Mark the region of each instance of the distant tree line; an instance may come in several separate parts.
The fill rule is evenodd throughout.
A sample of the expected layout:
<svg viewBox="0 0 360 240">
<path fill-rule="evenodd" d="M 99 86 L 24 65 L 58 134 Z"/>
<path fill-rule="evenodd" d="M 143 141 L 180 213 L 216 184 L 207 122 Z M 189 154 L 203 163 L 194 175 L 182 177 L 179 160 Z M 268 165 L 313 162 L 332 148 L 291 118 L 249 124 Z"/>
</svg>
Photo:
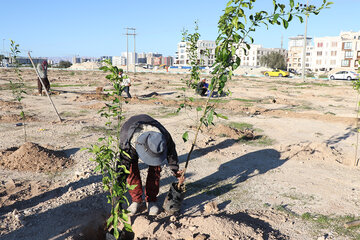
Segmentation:
<svg viewBox="0 0 360 240">
<path fill-rule="evenodd" d="M 276 52 L 272 52 L 268 54 L 261 57 L 260 60 L 260 65 L 269 67 L 269 68 L 286 70 L 287 66 L 285 58 L 285 56 L 280 53 Z"/>
<path fill-rule="evenodd" d="M 59 62 L 58 67 L 59 68 L 69 68 L 72 64 L 72 63 L 68 61 L 63 61 L 63 60 Z"/>
</svg>

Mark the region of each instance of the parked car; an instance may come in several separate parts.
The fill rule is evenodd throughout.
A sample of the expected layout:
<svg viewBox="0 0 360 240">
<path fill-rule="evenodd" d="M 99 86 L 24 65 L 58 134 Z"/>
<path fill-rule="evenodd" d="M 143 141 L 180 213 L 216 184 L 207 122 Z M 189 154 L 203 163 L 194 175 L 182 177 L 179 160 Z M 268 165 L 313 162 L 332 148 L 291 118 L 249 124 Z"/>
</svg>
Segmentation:
<svg viewBox="0 0 360 240">
<path fill-rule="evenodd" d="M 272 71 L 268 71 L 264 72 L 264 75 L 268 77 L 268 76 L 272 76 L 285 77 L 289 76 L 289 72 L 278 69 Z"/>
<path fill-rule="evenodd" d="M 352 80 L 357 79 L 359 78 L 359 74 L 356 73 L 352 71 L 339 71 L 339 72 L 329 75 L 329 79 L 333 80 L 336 79 L 343 79 Z"/>
<path fill-rule="evenodd" d="M 289 72 L 295 75 L 302 75 L 295 70 L 296 69 L 291 68 L 289 68 L 288 71 Z"/>
</svg>

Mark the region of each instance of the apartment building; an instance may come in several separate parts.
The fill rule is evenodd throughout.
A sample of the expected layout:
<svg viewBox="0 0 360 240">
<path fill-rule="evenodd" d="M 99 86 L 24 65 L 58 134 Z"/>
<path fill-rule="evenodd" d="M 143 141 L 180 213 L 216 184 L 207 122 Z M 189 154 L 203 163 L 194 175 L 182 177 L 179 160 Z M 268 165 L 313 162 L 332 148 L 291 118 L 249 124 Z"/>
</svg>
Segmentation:
<svg viewBox="0 0 360 240">
<path fill-rule="evenodd" d="M 287 58 L 287 50 L 282 48 L 265 48 L 261 45 L 255 44 L 251 44 L 249 49 L 246 54 L 243 48 L 245 45 L 238 48 L 236 52 L 237 56 L 239 56 L 241 60 L 241 62 L 240 66 L 260 67 L 260 61 L 261 57 L 271 53 L 274 52 L 280 53 L 280 54 L 284 55 L 285 59 Z"/>
<path fill-rule="evenodd" d="M 215 58 L 215 50 L 216 46 L 215 41 L 205 40 L 199 40 L 197 43 L 197 47 L 198 63 L 202 66 L 212 66 L 214 62 Z M 188 46 L 189 45 L 185 42 L 179 42 L 177 45 L 177 50 L 175 60 L 175 65 L 180 66 L 188 66 L 190 65 L 190 61 L 187 50 Z"/>
<path fill-rule="evenodd" d="M 359 67 L 358 62 L 360 59 L 360 31 L 358 32 L 354 32 L 351 31 L 347 32 L 341 32 L 340 35 L 340 66 L 344 68 L 348 68 L 350 70 L 355 70 Z"/>
<path fill-rule="evenodd" d="M 115 66 L 120 67 L 126 65 L 126 57 L 122 56 L 113 56 L 112 59 L 112 64 Z"/>
<path fill-rule="evenodd" d="M 169 56 L 167 57 L 162 57 L 161 61 L 161 65 L 162 64 L 169 66 L 172 66 L 174 62 L 173 57 Z"/>
<path fill-rule="evenodd" d="M 309 37 L 307 38 L 306 53 L 306 70 L 316 71 L 329 71 L 336 68 L 356 71 L 358 67 L 358 62 L 360 59 L 360 32 L 347 31 L 339 33 L 339 36 L 334 36 L 318 37 L 314 38 L 314 44 L 310 41 L 313 39 Z M 298 36 L 289 38 L 289 46 L 288 69 L 291 68 L 301 72 L 304 36 L 300 35 Z"/>
<path fill-rule="evenodd" d="M 315 71 L 330 71 L 331 69 L 335 68 L 340 65 L 341 59 L 340 61 L 341 53 L 341 46 L 340 42 L 341 42 L 340 36 L 336 36 L 332 37 L 320 37 L 314 38 L 314 43 L 312 63 L 312 70 Z"/>
<path fill-rule="evenodd" d="M 288 47 L 288 51 L 287 68 L 289 69 L 293 69 L 299 72 L 301 72 L 302 68 L 303 51 L 304 41 L 304 36 L 302 35 L 298 35 L 298 36 L 289 38 Z M 313 53 L 312 38 L 307 36 L 306 40 L 306 44 L 305 63 L 305 69 L 307 70 L 311 70 L 312 68 L 312 63 L 313 59 L 312 57 Z"/>
</svg>

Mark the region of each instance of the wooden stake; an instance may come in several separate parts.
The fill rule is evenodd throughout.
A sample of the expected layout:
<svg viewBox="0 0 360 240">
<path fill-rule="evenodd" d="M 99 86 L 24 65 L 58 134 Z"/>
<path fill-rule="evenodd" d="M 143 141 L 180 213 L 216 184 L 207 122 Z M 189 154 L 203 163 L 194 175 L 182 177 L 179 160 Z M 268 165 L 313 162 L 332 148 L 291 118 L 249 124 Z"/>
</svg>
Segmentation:
<svg viewBox="0 0 360 240">
<path fill-rule="evenodd" d="M 62 120 L 52 100 L 49 95 L 43 82 L 32 59 L 30 55 L 30 52 L 28 52 L 28 55 L 31 62 L 35 70 L 39 80 L 40 80 L 41 84 L 45 91 L 48 98 L 56 113 L 59 118 L 60 122 L 62 122 Z"/>
</svg>

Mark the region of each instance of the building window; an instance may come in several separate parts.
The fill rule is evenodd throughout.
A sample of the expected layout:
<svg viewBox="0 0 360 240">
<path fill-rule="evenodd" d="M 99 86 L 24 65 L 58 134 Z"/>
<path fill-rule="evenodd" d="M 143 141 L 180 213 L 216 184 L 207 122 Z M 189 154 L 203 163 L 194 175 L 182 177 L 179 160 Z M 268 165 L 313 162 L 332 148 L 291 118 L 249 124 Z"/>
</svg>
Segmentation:
<svg viewBox="0 0 360 240">
<path fill-rule="evenodd" d="M 350 65 L 350 60 L 342 60 L 341 63 L 341 67 L 349 67 Z"/>
<path fill-rule="evenodd" d="M 352 58 L 353 56 L 353 52 L 351 51 L 345 51 L 345 58 Z"/>
<path fill-rule="evenodd" d="M 317 51 L 317 56 L 322 56 L 322 51 Z"/>
<path fill-rule="evenodd" d="M 336 60 L 330 60 L 330 65 L 336 65 Z"/>
<path fill-rule="evenodd" d="M 336 56 L 337 55 L 337 51 L 331 51 L 331 56 Z"/>
<path fill-rule="evenodd" d="M 337 42 L 332 42 L 331 45 L 333 47 L 337 47 Z"/>
<path fill-rule="evenodd" d="M 350 42 L 344 42 L 343 45 L 343 49 L 351 49 L 352 47 L 352 43 Z"/>
<path fill-rule="evenodd" d="M 321 48 L 322 46 L 323 48 L 323 43 L 322 42 L 318 42 L 317 47 Z"/>
<path fill-rule="evenodd" d="M 354 61 L 354 67 L 358 67 L 359 66 L 358 61 Z"/>
<path fill-rule="evenodd" d="M 360 51 L 357 51 L 357 57 L 359 60 L 360 56 Z"/>
<path fill-rule="evenodd" d="M 316 60 L 316 64 L 319 65 L 321 65 L 321 60 Z"/>
<path fill-rule="evenodd" d="M 310 56 L 311 55 L 309 51 L 308 53 L 307 51 L 306 56 Z"/>
</svg>

